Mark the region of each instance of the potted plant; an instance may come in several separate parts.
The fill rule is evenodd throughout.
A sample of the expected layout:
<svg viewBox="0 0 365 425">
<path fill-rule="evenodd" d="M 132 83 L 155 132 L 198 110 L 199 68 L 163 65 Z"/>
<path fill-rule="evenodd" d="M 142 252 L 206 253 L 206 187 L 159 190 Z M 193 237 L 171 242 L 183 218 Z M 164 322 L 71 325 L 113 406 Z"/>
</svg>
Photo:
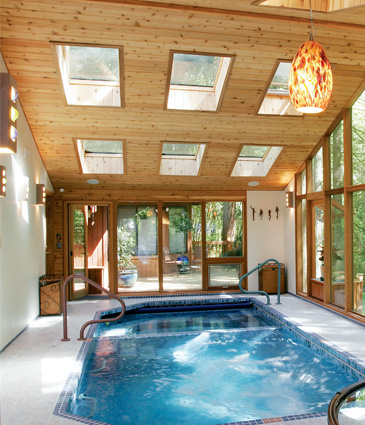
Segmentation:
<svg viewBox="0 0 365 425">
<path fill-rule="evenodd" d="M 137 271 L 136 266 L 132 264 L 131 260 L 134 254 L 133 249 L 135 245 L 135 239 L 134 232 L 129 231 L 126 225 L 117 228 L 118 235 L 117 241 L 118 249 L 118 286 L 127 287 L 132 287 L 137 279 Z"/>
</svg>

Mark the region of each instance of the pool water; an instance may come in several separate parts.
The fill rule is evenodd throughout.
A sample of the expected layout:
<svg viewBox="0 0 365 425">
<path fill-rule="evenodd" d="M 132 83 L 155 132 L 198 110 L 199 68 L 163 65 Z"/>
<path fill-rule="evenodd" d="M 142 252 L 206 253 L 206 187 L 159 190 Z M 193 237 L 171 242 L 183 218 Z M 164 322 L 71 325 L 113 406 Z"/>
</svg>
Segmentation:
<svg viewBox="0 0 365 425">
<path fill-rule="evenodd" d="M 251 308 L 247 309 L 232 310 L 228 309 L 211 311 L 196 311 L 173 313 L 133 314 L 127 315 L 118 323 L 113 322 L 108 324 L 104 323 L 99 325 L 94 335 L 98 337 L 124 336 L 128 335 L 151 334 L 160 334 L 180 332 L 225 329 L 237 329 L 267 326 L 270 324 L 256 313 Z"/>
<path fill-rule="evenodd" d="M 121 329 L 130 336 L 146 328 L 147 336 L 140 333 L 135 337 L 126 338 L 105 336 L 105 330 L 102 326 L 97 333 L 104 336 L 90 341 L 90 347 L 74 402 L 68 407 L 71 413 L 113 425 L 208 425 L 325 411 L 330 400 L 339 389 L 357 380 L 341 368 L 312 350 L 285 330 L 269 326 L 262 319 L 237 319 L 237 315 L 229 322 L 230 330 L 208 330 L 200 325 L 207 313 L 194 315 L 194 313 L 173 315 L 170 330 L 180 329 L 183 321 L 196 331 L 188 334 L 166 333 L 167 315 L 152 324 L 153 332 L 149 333 L 147 316 L 130 318 L 130 324 Z M 237 321 L 260 324 L 264 327 L 240 327 Z M 219 327 L 223 322 L 213 317 L 220 312 L 212 312 L 212 320 L 206 322 L 210 326 L 217 321 Z M 156 336 L 156 329 L 162 330 L 162 334 Z M 232 314 L 224 311 L 223 316 Z"/>
</svg>

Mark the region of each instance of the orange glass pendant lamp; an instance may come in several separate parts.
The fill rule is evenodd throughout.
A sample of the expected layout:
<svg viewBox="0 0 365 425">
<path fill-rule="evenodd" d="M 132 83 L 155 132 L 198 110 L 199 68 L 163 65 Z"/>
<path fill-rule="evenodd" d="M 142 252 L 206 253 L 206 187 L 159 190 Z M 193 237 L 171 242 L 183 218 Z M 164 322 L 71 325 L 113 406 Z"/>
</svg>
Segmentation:
<svg viewBox="0 0 365 425">
<path fill-rule="evenodd" d="M 310 40 L 302 44 L 293 61 L 289 76 L 289 93 L 291 102 L 296 110 L 303 113 L 318 113 L 324 111 L 329 103 L 332 91 L 333 82 L 331 66 L 325 52 L 319 43 L 313 40 Z"/>
<path fill-rule="evenodd" d="M 310 40 L 301 45 L 293 60 L 289 75 L 288 87 L 291 102 L 296 110 L 303 113 L 318 113 L 324 111 L 329 103 L 332 92 L 333 80 L 331 66 L 324 50 L 318 42 L 314 41 L 312 31 L 310 35 Z M 309 0 L 310 10 L 310 19 L 313 31 L 315 33 L 312 14 L 311 1 Z"/>
</svg>

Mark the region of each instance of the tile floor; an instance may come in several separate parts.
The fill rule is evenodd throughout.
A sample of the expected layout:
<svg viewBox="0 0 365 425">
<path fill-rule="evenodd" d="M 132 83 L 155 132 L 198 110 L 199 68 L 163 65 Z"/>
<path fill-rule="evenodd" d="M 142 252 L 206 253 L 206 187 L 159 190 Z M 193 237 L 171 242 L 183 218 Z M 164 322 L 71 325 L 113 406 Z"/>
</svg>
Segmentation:
<svg viewBox="0 0 365 425">
<path fill-rule="evenodd" d="M 41 317 L 35 320 L 0 356 L 1 390 L 1 425 L 76 425 L 77 422 L 58 417 L 53 415 L 53 410 L 82 343 L 77 340 L 80 328 L 85 321 L 93 317 L 95 312 L 99 310 L 104 310 L 119 304 L 114 300 L 79 300 L 68 304 L 69 328 L 70 342 L 62 342 L 62 317 Z M 316 333 L 332 344 L 336 345 L 356 356 L 365 362 L 365 327 L 308 302 L 287 294 L 281 297 L 282 305 L 275 305 L 276 297 L 272 295 L 272 306 L 290 319 L 300 324 L 304 330 Z M 324 425 L 328 422 L 326 416 L 321 418 L 294 420 L 292 425 Z M 128 305 L 138 302 L 138 298 L 125 298 Z M 263 301 L 263 297 L 256 297 Z M 219 296 L 230 297 L 223 294 Z"/>
</svg>

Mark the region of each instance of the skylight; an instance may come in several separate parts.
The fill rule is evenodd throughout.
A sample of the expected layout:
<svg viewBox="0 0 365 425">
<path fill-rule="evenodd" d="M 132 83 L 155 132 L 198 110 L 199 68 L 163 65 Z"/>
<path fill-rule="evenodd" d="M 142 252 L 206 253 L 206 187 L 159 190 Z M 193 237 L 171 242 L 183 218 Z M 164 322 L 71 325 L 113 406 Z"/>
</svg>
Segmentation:
<svg viewBox="0 0 365 425">
<path fill-rule="evenodd" d="M 267 91 L 262 101 L 258 110 L 258 114 L 288 116 L 302 116 L 303 114 L 295 110 L 290 101 L 289 95 L 288 84 L 289 74 L 291 66 L 291 62 L 278 62 L 276 65 L 268 84 Z"/>
<path fill-rule="evenodd" d="M 246 145 L 245 147 L 244 145 L 239 155 L 239 158 L 250 158 L 248 159 L 254 158 L 259 159 L 263 159 L 268 152 L 270 147 L 266 146 L 260 146 Z"/>
<path fill-rule="evenodd" d="M 213 56 L 190 54 L 186 54 L 174 53 L 173 58 L 173 62 L 170 85 L 178 85 L 214 88 L 218 74 L 218 70 L 222 60 L 222 58 L 218 56 Z"/>
<path fill-rule="evenodd" d="M 241 149 L 233 168 L 231 175 L 233 177 L 263 177 L 267 175 L 282 150 L 282 147 L 251 145 L 244 145 Z"/>
<path fill-rule="evenodd" d="M 160 175 L 177 175 L 194 176 L 199 175 L 206 150 L 206 143 L 200 143 L 167 142 L 162 142 L 161 152 Z"/>
<path fill-rule="evenodd" d="M 118 49 L 112 48 L 106 48 L 82 46 L 75 46 L 63 46 L 67 66 L 70 79 L 71 80 L 108 81 L 119 82 L 119 53 Z"/>
<path fill-rule="evenodd" d="M 87 139 L 85 140 L 77 139 L 75 142 L 75 146 L 82 174 L 124 174 L 123 142 L 119 140 L 91 140 Z"/>
<path fill-rule="evenodd" d="M 53 43 L 53 45 L 56 55 L 67 105 L 111 106 L 118 107 L 123 106 L 122 91 L 121 83 L 123 82 L 122 71 L 122 61 L 123 53 L 121 48 L 78 45 L 65 45 Z"/>
<path fill-rule="evenodd" d="M 227 84 L 228 77 L 233 63 L 233 56 L 225 55 L 202 54 L 194 53 L 171 52 L 168 79 L 168 88 L 165 101 L 167 109 L 179 110 L 210 111 L 218 111 L 221 105 L 223 92 Z"/>
<path fill-rule="evenodd" d="M 275 94 L 277 93 L 282 94 L 289 95 L 288 84 L 289 74 L 291 66 L 291 63 L 287 62 L 280 62 L 276 71 L 273 78 L 268 90 L 268 94 Z"/>
<path fill-rule="evenodd" d="M 110 155 L 117 154 L 123 154 L 123 147 L 122 142 L 118 141 L 103 140 L 84 140 L 82 141 L 85 153 L 86 154 L 91 153 L 112 154 Z"/>
<path fill-rule="evenodd" d="M 183 156 L 190 156 L 195 157 L 197 153 L 199 148 L 199 144 L 187 143 L 189 144 L 179 143 L 164 143 L 163 146 L 162 151 L 162 155 Z"/>
</svg>

